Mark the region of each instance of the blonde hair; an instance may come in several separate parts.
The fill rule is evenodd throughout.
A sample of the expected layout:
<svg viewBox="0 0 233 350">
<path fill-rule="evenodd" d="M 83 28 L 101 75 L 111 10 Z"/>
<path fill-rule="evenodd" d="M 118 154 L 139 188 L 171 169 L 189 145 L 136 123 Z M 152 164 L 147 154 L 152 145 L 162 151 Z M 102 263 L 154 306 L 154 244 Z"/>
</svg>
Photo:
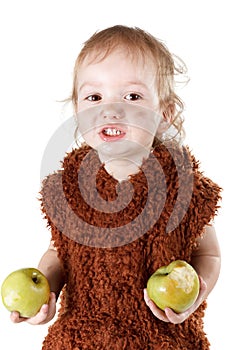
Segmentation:
<svg viewBox="0 0 233 350">
<path fill-rule="evenodd" d="M 186 74 L 186 67 L 183 61 L 170 53 L 165 44 L 150 34 L 139 28 L 116 25 L 93 34 L 85 43 L 76 60 L 74 69 L 73 86 L 71 98 L 74 108 L 76 114 L 78 110 L 77 104 L 78 98 L 77 86 L 78 78 L 78 72 L 81 65 L 87 57 L 94 57 L 93 61 L 97 59 L 101 61 L 117 48 L 125 48 L 132 57 L 141 57 L 145 60 L 148 56 L 155 62 L 155 71 L 160 110 L 162 111 L 164 119 L 172 125 L 172 136 L 180 141 L 184 139 L 183 118 L 182 114 L 184 109 L 184 105 L 181 99 L 175 92 L 175 79 L 177 75 Z M 165 131 L 163 137 L 160 141 L 165 141 L 168 137 L 164 137 Z"/>
</svg>

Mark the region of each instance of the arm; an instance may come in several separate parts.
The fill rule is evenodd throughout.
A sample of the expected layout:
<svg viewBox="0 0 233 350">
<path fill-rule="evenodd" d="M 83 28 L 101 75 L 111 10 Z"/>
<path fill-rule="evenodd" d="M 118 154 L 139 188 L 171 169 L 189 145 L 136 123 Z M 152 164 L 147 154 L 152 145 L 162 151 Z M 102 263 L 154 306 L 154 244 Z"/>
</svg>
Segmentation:
<svg viewBox="0 0 233 350">
<path fill-rule="evenodd" d="M 51 242 L 48 249 L 44 254 L 41 259 L 38 265 L 38 269 L 45 275 L 49 282 L 51 291 L 55 293 L 57 298 L 58 298 L 59 295 L 62 288 L 64 284 L 64 276 L 62 268 L 58 257 L 57 254 L 56 247 L 55 249 L 54 245 L 52 240 Z"/>
<path fill-rule="evenodd" d="M 52 241 L 49 247 L 42 257 L 39 263 L 38 268 L 47 278 L 49 282 L 51 291 L 50 299 L 48 304 L 44 304 L 41 308 L 39 312 L 34 317 L 30 318 L 21 318 L 18 312 L 12 312 L 10 317 L 13 322 L 17 323 L 25 321 L 30 324 L 35 325 L 44 324 L 50 321 L 55 316 L 56 310 L 56 300 L 64 284 L 64 277 L 60 263 L 58 258 L 57 253 Z"/>
<path fill-rule="evenodd" d="M 215 230 L 213 226 L 207 226 L 204 233 L 203 238 L 198 239 L 199 246 L 198 250 L 194 253 L 192 257 L 191 264 L 195 269 L 200 277 L 205 281 L 206 285 L 206 290 L 203 296 L 203 299 L 206 299 L 214 287 L 218 279 L 220 271 L 221 263 L 221 257 L 220 250 Z"/>
<path fill-rule="evenodd" d="M 218 279 L 220 270 L 221 263 L 220 250 L 216 235 L 215 230 L 213 226 L 206 226 L 205 231 L 202 238 L 197 239 L 199 245 L 198 250 L 196 250 L 192 257 L 191 264 L 197 272 L 200 278 L 200 290 L 199 295 L 196 301 L 189 309 L 182 313 L 177 314 L 168 308 L 164 312 L 157 307 L 149 298 L 145 289 L 144 294 L 145 301 L 155 316 L 164 321 L 164 322 L 181 323 L 191 315 L 200 305 L 207 297 L 211 291 L 214 287 Z"/>
</svg>

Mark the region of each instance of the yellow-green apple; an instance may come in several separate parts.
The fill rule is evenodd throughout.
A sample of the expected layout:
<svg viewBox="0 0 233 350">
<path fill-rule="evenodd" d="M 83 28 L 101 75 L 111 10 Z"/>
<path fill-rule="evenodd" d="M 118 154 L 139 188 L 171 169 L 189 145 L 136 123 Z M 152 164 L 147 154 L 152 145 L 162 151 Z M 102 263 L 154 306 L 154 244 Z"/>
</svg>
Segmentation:
<svg viewBox="0 0 233 350">
<path fill-rule="evenodd" d="M 18 311 L 21 317 L 33 317 L 40 309 L 42 305 L 48 303 L 50 294 L 50 289 L 49 284 L 46 278 L 38 269 L 34 268 L 22 268 L 11 273 L 6 277 L 2 284 L 1 289 L 2 301 L 6 308 L 10 311 Z"/>
<path fill-rule="evenodd" d="M 147 283 L 147 292 L 149 297 L 160 309 L 165 310 L 167 307 L 172 309 L 176 312 L 179 313 L 183 312 L 193 305 L 199 293 L 200 284 L 199 283 L 199 278 L 194 268 L 184 260 L 177 260 L 170 263 L 169 265 L 160 267 L 149 279 Z"/>
</svg>

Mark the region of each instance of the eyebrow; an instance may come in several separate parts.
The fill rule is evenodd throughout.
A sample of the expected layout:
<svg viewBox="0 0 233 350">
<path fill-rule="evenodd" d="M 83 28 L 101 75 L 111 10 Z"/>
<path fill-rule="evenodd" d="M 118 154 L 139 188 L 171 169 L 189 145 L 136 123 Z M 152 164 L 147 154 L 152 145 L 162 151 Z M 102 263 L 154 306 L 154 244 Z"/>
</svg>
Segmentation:
<svg viewBox="0 0 233 350">
<path fill-rule="evenodd" d="M 137 80 L 133 80 L 135 81 L 128 81 L 124 82 L 124 84 L 122 85 L 129 86 L 139 86 L 143 87 L 143 88 L 148 90 L 148 89 L 147 85 L 143 83 L 144 82 Z M 103 83 L 93 82 L 85 82 L 80 86 L 79 91 L 80 91 L 84 88 L 88 87 L 89 88 L 93 88 L 91 87 L 97 88 L 101 86 L 102 84 Z"/>
<path fill-rule="evenodd" d="M 146 89 L 148 89 L 147 85 L 141 81 L 137 80 L 138 81 L 127 81 L 125 85 L 128 86 L 132 86 L 136 85 L 134 86 L 138 85 L 141 86 Z"/>
<path fill-rule="evenodd" d="M 79 87 L 79 91 L 86 87 L 99 87 L 101 84 L 97 82 L 85 82 Z"/>
</svg>

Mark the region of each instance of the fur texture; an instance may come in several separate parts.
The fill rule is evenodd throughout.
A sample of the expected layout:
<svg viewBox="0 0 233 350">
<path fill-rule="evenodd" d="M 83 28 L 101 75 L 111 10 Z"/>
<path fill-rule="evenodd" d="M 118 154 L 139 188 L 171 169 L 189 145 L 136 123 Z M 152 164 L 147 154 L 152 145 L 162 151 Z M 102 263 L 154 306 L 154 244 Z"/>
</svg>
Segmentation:
<svg viewBox="0 0 233 350">
<path fill-rule="evenodd" d="M 47 177 L 44 181 L 41 193 L 42 210 L 48 222 L 66 277 L 66 284 L 62 291 L 61 306 L 57 320 L 51 326 L 43 344 L 43 350 L 125 350 L 171 349 L 176 350 L 209 350 L 209 343 L 203 330 L 203 321 L 205 302 L 184 323 L 176 325 L 163 322 L 155 318 L 144 302 L 143 291 L 150 276 L 156 269 L 180 258 L 190 263 L 192 253 L 196 248 L 196 238 L 202 235 L 204 227 L 215 216 L 221 189 L 198 170 L 198 164 L 187 149 L 172 143 L 168 146 L 159 145 L 144 162 L 138 174 L 134 175 L 127 181 L 119 183 L 106 172 L 95 151 L 86 146 L 79 149 L 75 149 L 66 156 L 63 163 L 63 169 Z"/>
</svg>

